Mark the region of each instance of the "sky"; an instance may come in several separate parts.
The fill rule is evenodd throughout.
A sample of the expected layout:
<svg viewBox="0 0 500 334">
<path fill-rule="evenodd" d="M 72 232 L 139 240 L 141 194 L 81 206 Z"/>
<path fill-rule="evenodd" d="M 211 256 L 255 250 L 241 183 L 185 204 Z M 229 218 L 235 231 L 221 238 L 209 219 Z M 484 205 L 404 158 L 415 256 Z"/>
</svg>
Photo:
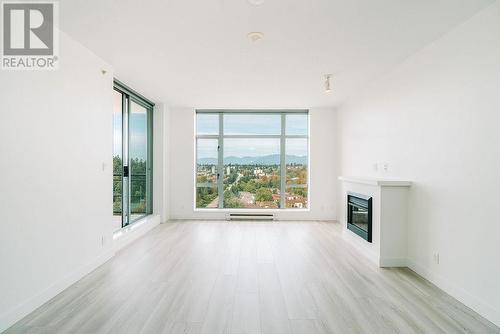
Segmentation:
<svg viewBox="0 0 500 334">
<path fill-rule="evenodd" d="M 278 114 L 226 114 L 224 117 L 224 135 L 279 135 L 281 132 L 281 116 Z M 253 157 L 271 155 L 280 153 L 280 139 L 276 138 L 224 138 L 224 157 L 232 156 L 241 157 Z M 218 135 L 218 114 L 203 114 L 199 113 L 197 116 L 197 135 Z M 301 114 L 286 116 L 286 131 L 288 135 L 307 135 L 308 123 L 307 115 Z M 217 151 L 218 139 L 197 139 L 197 154 L 198 158 L 217 158 Z M 288 138 L 286 144 L 286 155 L 307 156 L 308 146 L 307 139 L 303 138 Z"/>
<path fill-rule="evenodd" d="M 131 102 L 131 107 L 129 133 L 130 142 L 129 145 L 129 154 L 130 158 L 137 158 L 146 160 L 147 156 L 147 114 L 145 109 Z M 115 95 L 115 103 L 113 123 L 114 132 L 113 149 L 113 156 L 122 155 L 122 125 L 121 102 L 121 94 L 119 95 Z"/>
<path fill-rule="evenodd" d="M 277 114 L 225 114 L 224 119 L 224 131 L 226 135 L 279 135 L 281 131 L 281 116 Z M 224 141 L 224 156 L 253 157 L 280 154 L 280 140 L 276 138 L 247 138 L 243 139 L 227 138 Z M 130 117 L 130 137 L 129 152 L 131 158 L 147 159 L 147 124 L 146 113 L 132 106 Z M 306 135 L 308 127 L 308 116 L 303 114 L 292 115 L 286 115 L 286 131 L 288 135 Z M 218 135 L 218 114 L 197 114 L 197 134 Z M 114 141 L 113 152 L 114 156 L 122 154 L 122 132 L 121 102 L 118 98 L 115 104 L 114 123 Z M 307 156 L 308 152 L 308 144 L 306 138 L 287 138 L 286 143 L 286 155 Z M 198 158 L 217 158 L 217 139 L 198 139 L 197 145 L 198 153 Z"/>
<path fill-rule="evenodd" d="M 279 135 L 281 132 L 281 114 L 224 114 L 224 135 L 231 135 L 242 134 L 251 135 Z M 202 113 L 197 113 L 197 135 L 217 135 L 219 126 L 218 114 Z M 308 123 L 308 115 L 304 114 L 292 114 L 286 116 L 286 135 L 307 135 Z"/>
</svg>

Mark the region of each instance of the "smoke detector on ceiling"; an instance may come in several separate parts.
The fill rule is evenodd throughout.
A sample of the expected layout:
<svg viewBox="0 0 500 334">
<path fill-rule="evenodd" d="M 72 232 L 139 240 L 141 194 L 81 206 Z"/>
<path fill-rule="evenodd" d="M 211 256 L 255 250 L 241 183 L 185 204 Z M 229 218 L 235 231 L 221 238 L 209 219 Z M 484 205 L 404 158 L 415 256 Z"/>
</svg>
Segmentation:
<svg viewBox="0 0 500 334">
<path fill-rule="evenodd" d="M 262 32 L 249 32 L 247 36 L 250 40 L 250 41 L 254 43 L 258 42 L 263 39 L 264 35 Z"/>
</svg>

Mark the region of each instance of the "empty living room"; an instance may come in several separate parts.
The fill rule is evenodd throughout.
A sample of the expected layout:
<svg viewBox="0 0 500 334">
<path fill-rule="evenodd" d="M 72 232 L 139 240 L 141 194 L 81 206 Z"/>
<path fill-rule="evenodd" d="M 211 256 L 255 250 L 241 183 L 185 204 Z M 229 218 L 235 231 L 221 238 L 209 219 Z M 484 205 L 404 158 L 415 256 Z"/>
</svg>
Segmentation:
<svg viewBox="0 0 500 334">
<path fill-rule="evenodd" d="M 500 333 L 500 11 L 499 0 L 0 0 L 0 334 L 277 334 Z"/>
</svg>

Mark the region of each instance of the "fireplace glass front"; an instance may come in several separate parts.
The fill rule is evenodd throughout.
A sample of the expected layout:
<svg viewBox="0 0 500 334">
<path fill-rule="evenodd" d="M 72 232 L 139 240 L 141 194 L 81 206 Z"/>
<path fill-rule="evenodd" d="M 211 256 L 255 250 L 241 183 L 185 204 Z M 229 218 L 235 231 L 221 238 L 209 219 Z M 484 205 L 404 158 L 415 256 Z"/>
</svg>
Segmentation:
<svg viewBox="0 0 500 334">
<path fill-rule="evenodd" d="M 372 198 L 369 196 L 358 194 L 352 193 L 348 193 L 347 198 L 347 209 L 348 215 L 347 224 L 347 228 L 369 242 L 372 242 Z"/>
</svg>

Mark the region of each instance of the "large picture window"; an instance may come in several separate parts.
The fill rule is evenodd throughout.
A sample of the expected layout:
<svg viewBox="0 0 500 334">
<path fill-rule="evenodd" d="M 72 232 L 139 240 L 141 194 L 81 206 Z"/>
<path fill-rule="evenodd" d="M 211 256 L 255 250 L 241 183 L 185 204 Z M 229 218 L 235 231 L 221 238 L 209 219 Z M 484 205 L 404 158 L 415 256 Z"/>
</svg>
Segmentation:
<svg viewBox="0 0 500 334">
<path fill-rule="evenodd" d="M 281 111 L 259 112 L 235 111 L 196 111 L 196 208 L 215 209 L 219 208 L 250 209 L 307 209 L 309 204 L 308 197 L 308 185 L 309 175 L 308 170 L 309 124 L 307 111 Z"/>
</svg>

